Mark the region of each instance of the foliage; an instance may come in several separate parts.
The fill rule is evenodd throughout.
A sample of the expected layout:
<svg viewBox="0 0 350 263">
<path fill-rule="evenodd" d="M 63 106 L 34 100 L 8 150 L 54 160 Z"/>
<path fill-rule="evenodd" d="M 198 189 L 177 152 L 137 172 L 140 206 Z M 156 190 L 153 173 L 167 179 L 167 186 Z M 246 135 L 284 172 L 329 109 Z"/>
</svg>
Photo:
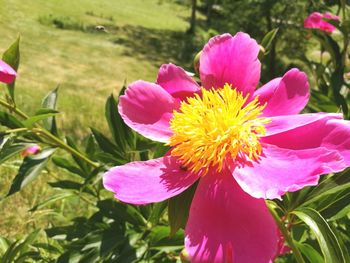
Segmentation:
<svg viewBox="0 0 350 263">
<path fill-rule="evenodd" d="M 134 206 L 118 202 L 101 185 L 102 174 L 110 167 L 138 160 L 146 160 L 161 156 L 167 151 L 167 147 L 148 140 L 133 132 L 122 120 L 117 110 L 118 96 L 109 95 L 105 104 L 105 115 L 107 131 L 91 127 L 88 135 L 79 143 L 64 134 L 57 124 L 59 116 L 56 106 L 59 92 L 58 87 L 51 91 L 43 98 L 41 106 L 34 114 L 25 114 L 15 103 L 15 83 L 9 87 L 8 92 L 0 101 L 1 108 L 0 115 L 0 165 L 18 157 L 19 153 L 31 145 L 38 144 L 42 147 L 41 153 L 23 158 L 5 198 L 21 191 L 30 183 L 43 175 L 43 171 L 54 169 L 67 174 L 68 178 L 59 178 L 47 184 L 58 191 L 54 195 L 33 205 L 31 212 L 42 211 L 53 204 L 71 200 L 76 196 L 85 202 L 91 213 L 77 214 L 67 220 L 68 224 L 58 224 L 54 222 L 43 230 L 37 229 L 20 240 L 11 240 L 7 237 L 0 237 L 0 254 L 3 262 L 95 262 L 180 262 L 180 254 L 183 248 L 184 228 L 193 195 L 192 188 L 166 202 L 142 206 Z M 328 51 L 330 60 L 322 59 L 315 61 L 306 56 L 305 33 L 296 26 L 301 24 L 301 14 L 306 14 L 312 7 L 304 1 L 292 6 L 291 1 L 238 1 L 234 3 L 226 1 L 217 1 L 225 11 L 220 11 L 210 19 L 211 26 L 224 24 L 214 20 L 223 15 L 226 19 L 226 29 L 235 30 L 242 29 L 260 36 L 260 42 L 263 47 L 260 57 L 267 65 L 265 70 L 273 74 L 288 67 L 285 62 L 281 62 L 279 70 L 272 68 L 272 64 L 277 64 L 277 53 L 284 49 L 284 54 L 291 62 L 294 58 L 312 73 L 314 86 L 308 111 L 342 111 L 349 118 L 348 107 L 349 103 L 348 94 L 349 83 L 343 77 L 348 69 L 349 22 L 345 19 L 339 26 L 340 36 L 335 37 L 315 31 L 311 34 L 321 45 L 321 54 Z M 267 203 L 288 245 L 292 251 L 279 257 L 276 262 L 350 262 L 350 207 L 348 202 L 350 195 L 350 169 L 340 173 L 323 176 L 319 184 L 284 196 L 282 200 L 272 200 Z M 9 64 L 19 67 L 19 39 L 4 53 L 4 57 Z M 239 18 L 233 16 L 233 11 L 238 5 L 248 12 Z M 251 18 L 265 15 L 265 20 L 257 27 Z M 348 12 L 345 6 L 340 4 L 340 8 L 345 14 Z M 315 7 L 329 8 L 316 2 Z M 250 8 L 252 4 L 258 4 L 259 8 Z M 73 20 L 63 19 L 65 23 Z M 119 95 L 124 92 L 125 84 Z M 297 51 L 289 55 L 290 50 Z"/>
</svg>

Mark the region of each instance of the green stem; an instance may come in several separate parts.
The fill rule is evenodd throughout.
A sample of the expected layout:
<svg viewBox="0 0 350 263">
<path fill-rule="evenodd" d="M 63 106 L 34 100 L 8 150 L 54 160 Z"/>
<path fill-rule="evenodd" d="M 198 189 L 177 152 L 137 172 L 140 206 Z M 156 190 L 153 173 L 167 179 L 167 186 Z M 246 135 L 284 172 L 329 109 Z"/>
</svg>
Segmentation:
<svg viewBox="0 0 350 263">
<path fill-rule="evenodd" d="M 28 119 L 28 117 L 25 113 L 20 110 L 15 106 L 10 104 L 5 101 L 0 99 L 0 105 L 1 105 L 9 109 L 9 110 L 14 112 L 21 117 L 25 119 Z"/>
<path fill-rule="evenodd" d="M 94 162 L 85 156 L 83 155 L 78 151 L 66 144 L 61 140 L 46 130 L 42 128 L 38 125 L 37 128 L 33 128 L 32 131 L 43 135 L 52 141 L 59 147 L 74 155 L 79 158 L 83 160 L 95 168 L 99 168 L 99 164 Z M 24 119 L 28 119 L 29 117 L 15 106 L 10 104 L 5 101 L 0 99 L 0 104 Z M 27 128 L 18 128 L 20 129 L 15 129 L 7 131 L 5 132 L 18 132 L 28 130 Z"/>
<path fill-rule="evenodd" d="M 0 134 L 4 134 L 3 135 L 7 134 L 16 133 L 28 131 L 28 129 L 26 128 L 18 128 L 14 129 L 10 129 L 3 132 L 0 132 Z"/>
<path fill-rule="evenodd" d="M 275 210 L 271 207 L 269 203 L 267 203 L 268 209 L 269 207 L 270 212 L 278 226 L 284 238 L 288 245 L 291 249 L 292 250 L 296 260 L 296 262 L 301 263 L 305 263 L 305 262 L 300 252 L 296 246 L 295 245 L 292 238 L 291 237 L 283 222 L 280 219 L 278 215 Z"/>
<path fill-rule="evenodd" d="M 36 132 L 41 134 L 45 136 L 49 139 L 51 140 L 59 147 L 74 155 L 88 163 L 95 168 L 99 168 L 99 164 L 94 162 L 85 156 L 83 155 L 78 151 L 66 144 L 61 140 L 55 136 L 51 134 L 51 133 L 44 129 L 38 128 L 33 128 L 33 132 Z"/>
</svg>

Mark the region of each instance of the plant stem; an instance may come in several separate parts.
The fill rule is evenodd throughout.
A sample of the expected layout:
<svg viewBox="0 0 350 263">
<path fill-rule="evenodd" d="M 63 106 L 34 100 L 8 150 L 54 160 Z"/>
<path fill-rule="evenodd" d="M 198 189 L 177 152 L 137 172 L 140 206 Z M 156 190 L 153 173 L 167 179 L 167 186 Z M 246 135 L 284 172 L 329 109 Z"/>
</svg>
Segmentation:
<svg viewBox="0 0 350 263">
<path fill-rule="evenodd" d="M 18 115 L 25 119 L 28 119 L 28 117 L 25 113 L 20 110 L 15 106 L 10 104 L 5 101 L 0 99 L 0 105 L 1 105 L 9 109 L 9 110 L 14 112 Z"/>
<path fill-rule="evenodd" d="M 305 262 L 300 252 L 296 246 L 295 245 L 292 238 L 291 237 L 283 222 L 280 219 L 278 215 L 275 211 L 270 205 L 271 204 L 267 203 L 268 209 L 269 207 L 270 212 L 278 226 L 284 238 L 288 245 L 291 249 L 292 250 L 296 260 L 296 262 L 301 263 L 305 263 Z"/>
<path fill-rule="evenodd" d="M 0 132 L 0 134 L 4 134 L 2 135 L 7 134 L 16 133 L 28 131 L 28 129 L 26 128 L 18 128 L 14 129 L 10 129 L 2 132 Z"/>
<path fill-rule="evenodd" d="M 33 128 L 32 131 L 43 135 L 55 143 L 55 145 L 63 149 L 79 158 L 83 160 L 95 168 L 99 168 L 99 164 L 94 162 L 76 150 L 65 143 L 60 139 L 38 125 L 37 124 L 37 128 Z M 24 119 L 28 119 L 30 117 L 23 112 L 15 106 L 10 104 L 5 101 L 1 99 L 0 100 L 0 104 Z M 5 132 L 8 133 L 19 132 L 29 130 L 26 128 L 18 128 L 20 129 L 15 129 L 7 131 Z"/>
<path fill-rule="evenodd" d="M 33 128 L 33 132 L 36 132 L 45 136 L 49 139 L 51 140 L 59 147 L 74 155 L 88 163 L 95 168 L 99 168 L 99 164 L 94 162 L 85 156 L 83 155 L 78 151 L 66 144 L 61 140 L 55 136 L 51 134 L 51 133 L 44 129 L 38 128 Z"/>
</svg>

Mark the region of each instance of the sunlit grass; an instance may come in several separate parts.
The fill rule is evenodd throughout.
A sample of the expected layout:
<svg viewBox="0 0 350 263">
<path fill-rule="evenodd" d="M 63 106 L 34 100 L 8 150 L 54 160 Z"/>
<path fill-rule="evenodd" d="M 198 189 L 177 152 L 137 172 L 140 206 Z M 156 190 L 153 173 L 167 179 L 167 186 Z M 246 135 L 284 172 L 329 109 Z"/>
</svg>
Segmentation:
<svg viewBox="0 0 350 263">
<path fill-rule="evenodd" d="M 132 81 L 138 79 L 154 80 L 158 65 L 157 61 L 150 60 L 145 53 L 138 55 L 138 50 L 133 50 L 128 43 L 136 42 L 148 45 L 138 35 L 126 34 L 122 28 L 127 25 L 144 30 L 186 31 L 188 25 L 184 18 L 188 16 L 189 11 L 183 7 L 163 1 L 151 0 L 127 0 L 109 1 L 105 0 L 73 1 L 66 0 L 60 1 L 33 1 L 29 4 L 22 0 L 8 0 L 3 2 L 0 12 L 1 35 L 0 40 L 0 54 L 16 39 L 19 33 L 22 39 L 21 44 L 21 62 L 17 84 L 16 96 L 18 105 L 26 110 L 31 112 L 39 107 L 41 100 L 46 93 L 60 84 L 60 96 L 58 107 L 61 112 L 60 125 L 63 129 L 79 138 L 86 133 L 89 126 L 97 126 L 103 129 L 107 126 L 102 119 L 105 99 L 113 90 L 119 90 L 125 79 Z M 69 18 L 91 29 L 98 25 L 105 25 L 117 29 L 106 32 L 83 32 L 79 30 L 63 30 L 51 25 L 40 23 L 40 18 L 47 16 L 53 16 L 59 19 Z M 115 41 L 116 38 L 128 38 L 128 42 Z M 143 46 L 148 49 L 157 48 L 156 46 Z M 154 49 L 149 52 L 155 53 Z"/>
<path fill-rule="evenodd" d="M 188 26 L 186 19 L 190 13 L 188 9 L 167 1 L 147 0 L 118 0 L 114 1 L 102 0 L 69 0 L 51 1 L 41 0 L 28 2 L 23 0 L 8 0 L 1 2 L 0 17 L 0 54 L 16 39 L 17 35 L 21 34 L 21 62 L 16 85 L 16 104 L 26 112 L 31 113 L 40 108 L 41 99 L 59 84 L 60 88 L 58 106 L 59 111 L 58 120 L 59 126 L 64 133 L 73 137 L 79 141 L 87 134 L 89 127 L 95 127 L 107 133 L 107 127 L 104 117 L 104 106 L 107 96 L 112 92 L 120 89 L 125 79 L 129 82 L 139 79 L 154 81 L 159 64 L 183 58 L 181 53 L 179 56 L 175 53 L 183 47 L 173 40 L 177 33 L 185 32 Z M 78 198 L 61 201 L 49 206 L 39 213 L 30 213 L 29 209 L 60 191 L 47 186 L 47 181 L 54 181 L 57 176 L 72 179 L 70 175 L 52 166 L 50 172 L 43 172 L 40 177 L 21 191 L 0 202 L 0 208 L 3 212 L 0 222 L 0 235 L 13 239 L 22 237 L 37 227 L 46 227 L 52 223 L 63 223 L 71 217 L 90 213 L 85 202 Z M 0 197 L 5 196 L 22 160 L 18 157 L 0 168 Z M 72 30 L 60 29 L 46 19 L 51 17 L 67 19 L 90 29 L 86 31 L 77 28 Z M 105 25 L 108 32 L 99 32 L 93 29 L 98 25 Z M 0 85 L 1 90 L 5 90 L 5 86 Z"/>
</svg>

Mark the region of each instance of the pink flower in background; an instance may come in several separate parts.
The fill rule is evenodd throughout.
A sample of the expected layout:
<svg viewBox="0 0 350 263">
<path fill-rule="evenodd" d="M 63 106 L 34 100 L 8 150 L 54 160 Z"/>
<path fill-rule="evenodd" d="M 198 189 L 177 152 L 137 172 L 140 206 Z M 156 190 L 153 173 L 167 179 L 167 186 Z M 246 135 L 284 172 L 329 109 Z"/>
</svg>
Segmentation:
<svg viewBox="0 0 350 263">
<path fill-rule="evenodd" d="M 322 14 L 318 12 L 312 12 L 304 21 L 304 28 L 317 29 L 324 31 L 328 33 L 332 33 L 336 28 L 335 26 L 328 22 L 327 23 L 327 19 L 339 22 L 340 20 L 339 16 L 334 15 L 329 12 Z"/>
<path fill-rule="evenodd" d="M 126 124 L 147 138 L 166 143 L 171 147 L 164 157 L 146 161 L 138 161 L 115 167 L 106 172 L 103 178 L 104 187 L 115 193 L 115 197 L 121 201 L 139 205 L 162 201 L 179 194 L 199 180 L 191 206 L 185 233 L 185 245 L 192 262 L 212 262 L 263 263 L 271 262 L 281 250 L 280 233 L 263 199 L 279 198 L 288 191 L 297 191 L 305 186 L 316 185 L 321 174 L 340 171 L 350 165 L 350 124 L 339 114 L 318 113 L 314 114 L 299 114 L 309 100 L 309 86 L 306 74 L 296 69 L 291 69 L 282 77 L 274 79 L 255 91 L 260 78 L 259 44 L 241 31 L 234 36 L 227 34 L 214 37 L 204 47 L 200 58 L 199 69 L 202 88 L 181 68 L 171 64 L 161 65 L 156 84 L 140 80 L 130 84 L 125 93 L 119 100 L 119 112 Z"/>
<path fill-rule="evenodd" d="M 40 146 L 35 144 L 35 145 L 30 146 L 26 148 L 26 149 L 21 152 L 22 157 L 25 157 L 29 155 L 34 155 L 38 154 L 41 150 L 41 147 Z"/>
<path fill-rule="evenodd" d="M 0 82 L 2 82 L 8 84 L 12 83 L 16 77 L 16 72 L 7 64 L 4 61 L 0 60 Z"/>
</svg>

